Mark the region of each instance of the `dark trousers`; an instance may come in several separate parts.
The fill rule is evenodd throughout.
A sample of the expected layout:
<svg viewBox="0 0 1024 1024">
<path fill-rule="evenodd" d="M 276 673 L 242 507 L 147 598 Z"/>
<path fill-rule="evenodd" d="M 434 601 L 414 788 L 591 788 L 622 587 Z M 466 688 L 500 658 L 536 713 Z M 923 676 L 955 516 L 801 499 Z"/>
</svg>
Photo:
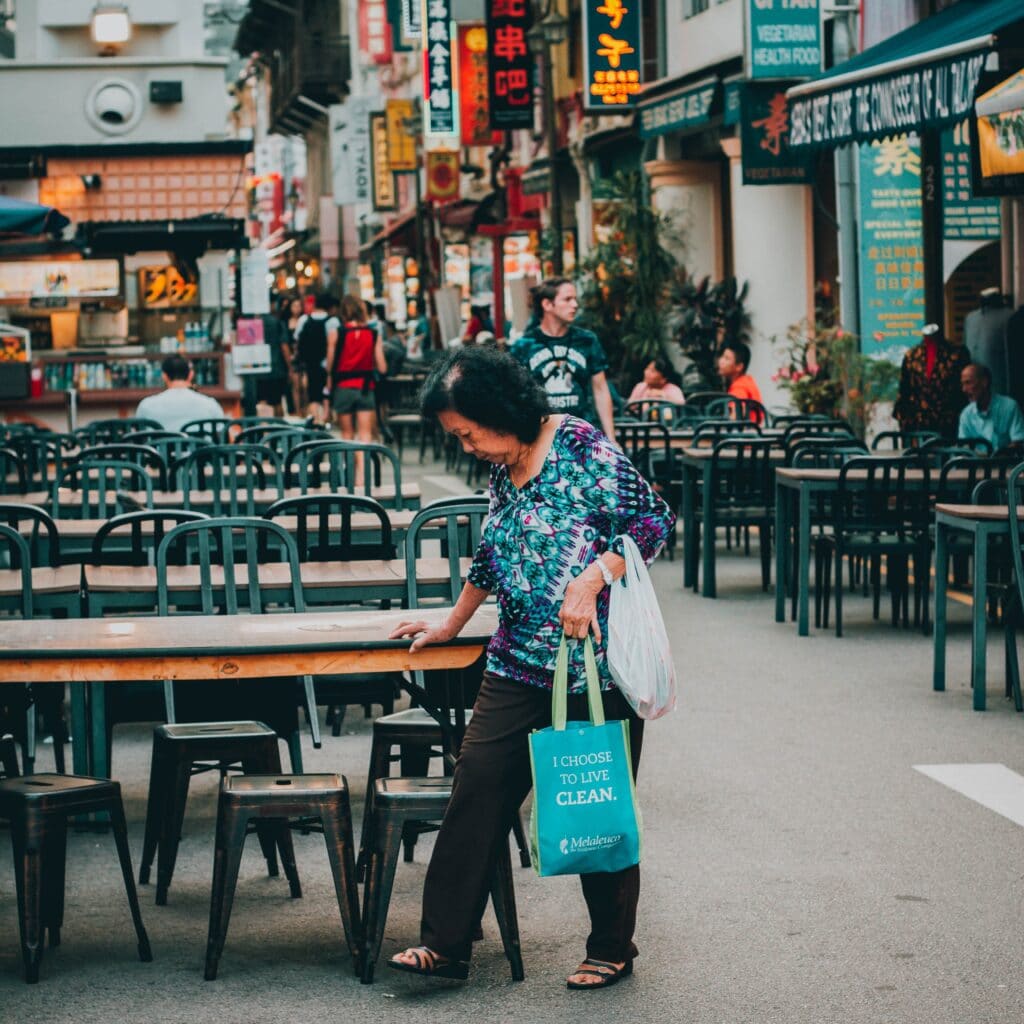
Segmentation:
<svg viewBox="0 0 1024 1024">
<path fill-rule="evenodd" d="M 449 958 L 469 960 L 472 937 L 486 904 L 498 843 L 507 843 L 510 824 L 532 786 L 528 741 L 529 732 L 551 725 L 551 692 L 485 673 L 455 768 L 451 800 L 436 841 L 425 881 L 421 935 L 423 944 Z M 615 962 L 630 961 L 638 954 L 633 941 L 639 892 L 639 865 L 617 872 L 580 875 L 592 927 L 586 943 L 587 956 Z M 607 720 L 628 720 L 634 778 L 638 769 L 644 725 L 616 689 L 602 695 Z M 589 720 L 585 695 L 569 695 L 568 712 L 569 720 Z"/>
</svg>

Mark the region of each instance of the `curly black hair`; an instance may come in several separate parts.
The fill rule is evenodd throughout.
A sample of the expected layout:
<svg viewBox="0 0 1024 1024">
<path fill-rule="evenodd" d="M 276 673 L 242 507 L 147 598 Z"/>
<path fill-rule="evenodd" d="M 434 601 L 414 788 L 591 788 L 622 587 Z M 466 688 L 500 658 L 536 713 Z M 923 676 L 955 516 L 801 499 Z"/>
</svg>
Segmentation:
<svg viewBox="0 0 1024 1024">
<path fill-rule="evenodd" d="M 494 347 L 473 347 L 458 348 L 441 360 L 432 370 L 423 386 L 420 397 L 421 411 L 424 417 L 434 419 L 442 412 L 452 411 L 482 426 L 502 433 L 514 435 L 519 441 L 528 444 L 537 439 L 542 424 L 550 412 L 547 396 L 525 367 L 511 356 Z"/>
</svg>

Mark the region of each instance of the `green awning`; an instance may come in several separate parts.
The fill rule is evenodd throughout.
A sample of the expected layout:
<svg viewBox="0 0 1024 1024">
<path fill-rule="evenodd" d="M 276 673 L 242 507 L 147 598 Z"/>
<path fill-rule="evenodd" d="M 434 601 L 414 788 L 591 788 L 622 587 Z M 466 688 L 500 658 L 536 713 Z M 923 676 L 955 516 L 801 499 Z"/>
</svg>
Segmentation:
<svg viewBox="0 0 1024 1024">
<path fill-rule="evenodd" d="M 1007 32 L 1017 40 L 1024 27 L 1024 2 L 1020 0 L 964 0 L 881 42 L 812 81 L 791 88 L 787 94 L 790 99 L 790 150 L 833 148 L 851 142 L 865 142 L 894 135 L 952 126 L 970 115 L 978 82 L 989 52 L 997 45 L 997 33 Z"/>
<path fill-rule="evenodd" d="M 672 133 L 699 129 L 710 121 L 711 111 L 720 89 L 720 81 L 717 75 L 666 93 L 645 99 L 643 93 L 636 104 L 639 117 L 639 135 L 644 139 Z"/>
</svg>

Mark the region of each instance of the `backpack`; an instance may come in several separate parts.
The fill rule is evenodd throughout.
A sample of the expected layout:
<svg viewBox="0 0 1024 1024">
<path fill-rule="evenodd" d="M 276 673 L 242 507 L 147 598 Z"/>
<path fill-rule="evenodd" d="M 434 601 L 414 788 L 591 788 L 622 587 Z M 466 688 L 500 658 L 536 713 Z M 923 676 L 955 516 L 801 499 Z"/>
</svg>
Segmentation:
<svg viewBox="0 0 1024 1024">
<path fill-rule="evenodd" d="M 308 368 L 315 368 L 320 366 L 326 355 L 327 341 L 326 318 L 319 319 L 309 315 L 304 323 L 297 339 L 296 353 L 299 363 Z"/>
</svg>

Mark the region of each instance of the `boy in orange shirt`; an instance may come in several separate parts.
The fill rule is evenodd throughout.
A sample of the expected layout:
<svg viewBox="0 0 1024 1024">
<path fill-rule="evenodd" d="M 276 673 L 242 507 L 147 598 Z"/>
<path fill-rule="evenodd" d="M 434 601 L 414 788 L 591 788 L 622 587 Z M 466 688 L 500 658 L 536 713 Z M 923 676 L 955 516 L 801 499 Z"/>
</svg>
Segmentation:
<svg viewBox="0 0 1024 1024">
<path fill-rule="evenodd" d="M 751 356 L 749 346 L 739 341 L 728 341 L 723 346 L 718 357 L 718 370 L 726 384 L 729 395 L 741 399 L 752 399 L 761 404 L 761 395 L 756 381 L 747 372 Z M 757 421 L 761 418 L 754 409 L 750 418 Z"/>
</svg>

